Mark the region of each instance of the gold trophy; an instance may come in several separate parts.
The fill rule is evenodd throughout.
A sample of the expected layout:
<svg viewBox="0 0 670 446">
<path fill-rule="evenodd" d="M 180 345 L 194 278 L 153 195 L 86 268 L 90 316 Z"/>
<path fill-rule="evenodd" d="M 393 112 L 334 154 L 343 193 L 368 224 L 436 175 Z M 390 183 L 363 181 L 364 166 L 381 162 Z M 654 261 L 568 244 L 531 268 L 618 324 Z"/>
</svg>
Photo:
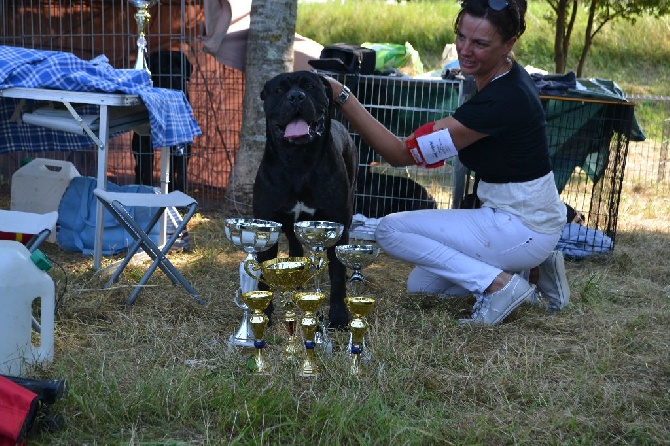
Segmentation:
<svg viewBox="0 0 670 446">
<path fill-rule="evenodd" d="M 352 313 L 353 317 L 349 324 L 351 336 L 351 348 L 352 362 L 350 372 L 354 375 L 361 375 L 361 355 L 365 346 L 364 338 L 369 326 L 366 318 L 374 308 L 375 304 L 375 298 L 360 296 L 358 297 L 349 297 L 345 298 L 345 303 L 348 309 Z"/>
<path fill-rule="evenodd" d="M 294 223 L 294 231 L 297 237 L 311 252 L 310 257 L 316 266 L 314 281 L 315 292 L 319 293 L 322 292 L 321 285 L 321 275 L 328 262 L 326 251 L 337 243 L 343 234 L 344 228 L 343 224 L 327 221 L 301 221 Z M 316 334 L 315 340 L 317 347 L 323 348 L 327 351 L 332 352 L 332 345 L 323 318 L 319 318 L 318 327 Z"/>
<path fill-rule="evenodd" d="M 147 41 L 145 33 L 145 30 L 148 26 L 151 16 L 148 10 L 159 2 L 156 0 L 128 0 L 132 5 L 138 9 L 135 15 L 138 30 L 137 47 L 138 51 L 135 66 L 134 68 L 138 70 L 145 70 L 151 75 L 146 58 L 147 48 Z"/>
<path fill-rule="evenodd" d="M 267 285 L 270 289 L 281 293 L 281 302 L 285 309 L 284 321 L 289 336 L 285 355 L 289 358 L 294 357 L 298 351 L 295 338 L 295 328 L 296 316 L 293 310 L 295 305 L 293 297 L 295 290 L 306 285 L 314 276 L 311 259 L 306 257 L 273 258 L 261 263 L 254 259 L 246 260 L 244 266 L 245 270 L 249 276 Z M 262 274 L 257 274 L 258 270 Z"/>
<path fill-rule="evenodd" d="M 244 302 L 253 312 L 249 319 L 249 324 L 251 325 L 255 338 L 254 345 L 256 353 L 254 358 L 256 374 L 269 374 L 270 368 L 263 353 L 263 349 L 266 344 L 264 338 L 266 326 L 268 322 L 268 318 L 264 312 L 272 299 L 273 295 L 272 291 L 251 291 L 242 294 L 242 298 Z"/>
<path fill-rule="evenodd" d="M 242 321 L 237 331 L 229 338 L 229 347 L 235 346 L 240 347 L 254 347 L 254 336 L 249 323 L 249 309 L 241 299 L 241 295 L 247 292 L 257 290 L 258 281 L 251 277 L 245 272 L 244 265 L 245 260 L 255 260 L 257 253 L 267 250 L 276 244 L 281 234 L 282 228 L 280 223 L 264 220 L 248 218 L 229 218 L 224 221 L 224 231 L 227 238 L 234 246 L 243 250 L 247 255 L 245 259 L 239 263 L 239 277 L 240 285 L 233 300 L 236 306 L 243 311 Z"/>
<path fill-rule="evenodd" d="M 325 297 L 324 293 L 316 292 L 299 292 L 294 295 L 294 299 L 298 307 L 303 313 L 300 324 L 303 332 L 305 352 L 305 357 L 300 374 L 301 376 L 310 377 L 318 375 L 318 367 L 316 362 L 315 347 L 315 338 L 318 321 L 315 313 L 324 301 Z"/>
<path fill-rule="evenodd" d="M 362 273 L 361 270 L 374 262 L 379 257 L 380 249 L 378 246 L 370 244 L 363 244 L 359 245 L 341 245 L 336 247 L 336 255 L 339 261 L 347 267 L 354 270 L 348 282 L 350 295 L 351 297 L 363 295 L 367 280 Z"/>
</svg>

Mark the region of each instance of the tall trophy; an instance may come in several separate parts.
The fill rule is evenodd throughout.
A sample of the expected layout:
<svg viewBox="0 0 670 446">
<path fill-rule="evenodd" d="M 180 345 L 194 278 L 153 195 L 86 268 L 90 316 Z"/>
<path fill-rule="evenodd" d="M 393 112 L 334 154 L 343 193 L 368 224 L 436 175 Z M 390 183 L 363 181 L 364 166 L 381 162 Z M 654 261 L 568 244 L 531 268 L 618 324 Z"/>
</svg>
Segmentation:
<svg viewBox="0 0 670 446">
<path fill-rule="evenodd" d="M 310 377 L 318 375 L 318 367 L 316 362 L 315 347 L 316 346 L 315 339 L 318 322 L 316 312 L 323 302 L 325 298 L 324 293 L 318 292 L 299 292 L 294 295 L 294 299 L 296 304 L 303 314 L 302 315 L 300 324 L 304 338 L 305 356 L 300 373 L 301 376 Z"/>
<path fill-rule="evenodd" d="M 268 374 L 270 368 L 263 353 L 263 349 L 265 346 L 264 334 L 268 322 L 268 318 L 264 312 L 272 299 L 273 295 L 272 291 L 250 291 L 242 294 L 242 298 L 245 304 L 254 311 L 249 319 L 249 323 L 253 330 L 255 338 L 254 345 L 256 353 L 254 357 L 254 372 L 257 374 Z"/>
<path fill-rule="evenodd" d="M 144 70 L 151 74 L 148 65 L 146 57 L 147 49 L 147 41 L 145 33 L 145 30 L 148 26 L 149 21 L 151 17 L 149 9 L 158 3 L 158 0 L 128 0 L 137 9 L 135 16 L 138 31 L 137 46 L 138 51 L 135 66 L 134 68 L 138 70 Z"/>
<path fill-rule="evenodd" d="M 344 225 L 335 222 L 325 221 L 302 221 L 294 223 L 294 231 L 297 237 L 311 252 L 310 257 L 315 265 L 314 289 L 318 293 L 322 292 L 321 285 L 321 275 L 326 266 L 328 261 L 326 251 L 337 243 L 341 237 L 344 230 Z M 329 338 L 328 332 L 323 318 L 319 318 L 315 340 L 317 347 L 323 348 L 328 352 L 332 352 L 332 344 Z"/>
<path fill-rule="evenodd" d="M 360 244 L 356 245 L 341 245 L 336 247 L 336 255 L 339 261 L 347 267 L 353 270 L 352 274 L 348 281 L 349 291 L 351 297 L 361 296 L 366 286 L 366 279 L 361 270 L 374 262 L 379 257 L 380 249 L 378 246 L 370 244 Z"/>
<path fill-rule="evenodd" d="M 249 308 L 241 298 L 243 294 L 257 289 L 258 281 L 246 273 L 244 265 L 247 260 L 256 260 L 257 253 L 267 250 L 276 244 L 281 234 L 281 224 L 273 221 L 245 218 L 228 218 L 224 223 L 225 235 L 232 244 L 241 249 L 248 255 L 239 265 L 239 275 L 240 285 L 233 300 L 236 305 L 244 312 L 239 329 L 229 338 L 229 346 L 248 347 L 253 347 L 255 338 L 252 329 L 249 325 Z"/>
<path fill-rule="evenodd" d="M 369 324 L 366 318 L 374 308 L 375 304 L 375 299 L 370 297 L 360 296 L 350 297 L 345 298 L 345 303 L 348 309 L 351 313 L 353 317 L 349 324 L 351 336 L 351 349 L 352 361 L 350 371 L 353 375 L 361 375 L 361 355 L 365 346 L 364 337 L 368 330 Z"/>
<path fill-rule="evenodd" d="M 275 258 L 260 263 L 254 259 L 245 260 L 244 266 L 246 273 L 253 278 L 264 283 L 273 291 L 279 291 L 282 305 L 285 309 L 284 321 L 288 334 L 288 339 L 285 352 L 287 358 L 294 358 L 299 349 L 296 345 L 295 329 L 296 315 L 294 309 L 295 305 L 293 297 L 294 293 L 297 289 L 305 286 L 314 276 L 311 259 L 306 257 L 290 257 L 286 258 Z"/>
</svg>

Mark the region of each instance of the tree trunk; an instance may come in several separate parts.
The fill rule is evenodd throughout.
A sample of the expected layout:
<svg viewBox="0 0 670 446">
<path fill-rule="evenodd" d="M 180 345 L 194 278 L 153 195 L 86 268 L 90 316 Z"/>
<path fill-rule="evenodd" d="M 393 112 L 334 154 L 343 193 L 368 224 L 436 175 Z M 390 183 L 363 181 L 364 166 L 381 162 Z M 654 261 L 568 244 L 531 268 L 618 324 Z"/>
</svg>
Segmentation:
<svg viewBox="0 0 670 446">
<path fill-rule="evenodd" d="M 252 193 L 256 174 L 265 146 L 266 135 L 265 118 L 260 94 L 266 81 L 278 74 L 293 70 L 293 44 L 295 36 L 295 26 L 297 15 L 297 0 L 253 0 L 251 6 L 250 25 L 247 45 L 242 125 L 240 136 L 240 147 L 235 159 L 225 195 L 224 212 L 231 217 L 250 217 L 252 213 Z"/>
<path fill-rule="evenodd" d="M 552 8 L 554 8 L 556 15 L 556 23 L 554 49 L 554 60 L 556 73 L 563 73 L 566 71 L 569 52 L 569 48 L 571 36 L 578 11 L 578 0 L 558 0 L 554 5 L 552 2 Z M 571 7 L 569 12 L 567 9 Z"/>
</svg>

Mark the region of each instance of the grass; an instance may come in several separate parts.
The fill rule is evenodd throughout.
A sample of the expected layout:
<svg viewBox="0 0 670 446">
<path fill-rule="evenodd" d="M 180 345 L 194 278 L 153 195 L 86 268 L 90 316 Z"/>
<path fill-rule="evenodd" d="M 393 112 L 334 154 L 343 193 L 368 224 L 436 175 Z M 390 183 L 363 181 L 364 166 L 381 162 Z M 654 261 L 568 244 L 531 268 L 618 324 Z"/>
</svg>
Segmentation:
<svg viewBox="0 0 670 446">
<path fill-rule="evenodd" d="M 639 187 L 624 191 L 615 251 L 608 255 L 566 264 L 572 291 L 572 305 L 558 314 L 546 314 L 537 307 L 524 305 L 499 327 L 461 327 L 456 321 L 469 313 L 471 299 L 441 299 L 430 296 L 407 296 L 404 283 L 411 266 L 383 256 L 364 271 L 377 302 L 366 342 L 372 357 L 359 378 L 349 374 L 350 360 L 344 349 L 349 335 L 336 332 L 334 355 L 318 354 L 320 376 L 310 379 L 297 376 L 299 363 L 284 360 L 285 331 L 279 322 L 267 331 L 267 356 L 273 368 L 270 376 L 256 376 L 247 369 L 250 352 L 228 349 L 228 338 L 240 324 L 241 312 L 232 301 L 238 282 L 237 267 L 243 256 L 223 236 L 224 215 L 214 212 L 197 214 L 189 230 L 196 245 L 193 251 L 169 256 L 209 303 L 203 308 L 184 291 L 174 286 L 158 271 L 130 309 L 122 306 L 145 267 L 133 266 L 111 290 L 103 290 L 104 274 L 92 271 L 90 258 L 45 244 L 43 249 L 57 264 L 51 271 L 59 294 L 54 362 L 37 367 L 30 376 L 67 379 L 71 390 L 50 409 L 66 419 L 63 430 L 33 436 L 30 444 L 411 444 L 662 444 L 670 441 L 669 408 L 670 283 L 667 263 L 659 260 L 670 256 L 670 237 L 664 229 L 670 203 Z"/>
<path fill-rule="evenodd" d="M 92 270 L 92 258 L 62 251 L 48 242 L 42 246 L 55 265 L 50 273 L 56 284 L 58 303 L 55 361 L 34 367 L 30 377 L 68 379 L 69 392 L 48 411 L 63 415 L 64 428 L 53 432 L 34 432 L 29 439 L 32 445 L 112 444 L 149 445 L 239 445 L 310 444 L 414 445 L 437 444 L 657 445 L 670 443 L 670 266 L 670 236 L 667 229 L 670 201 L 651 186 L 624 182 L 615 249 L 611 254 L 566 263 L 573 298 L 569 307 L 557 314 L 545 314 L 540 308 L 524 305 L 497 327 L 465 327 L 456 323 L 471 309 L 472 300 L 407 295 L 404 284 L 411 266 L 384 256 L 364 271 L 377 302 L 366 343 L 372 357 L 359 378 L 349 374 L 350 359 L 344 350 L 349 334 L 336 332 L 333 355 L 318 354 L 319 377 L 308 379 L 297 376 L 299 363 L 284 360 L 283 348 L 287 336 L 280 322 L 267 330 L 267 357 L 274 370 L 269 376 L 256 376 L 247 369 L 250 352 L 228 348 L 228 338 L 239 326 L 242 314 L 232 301 L 238 282 L 238 264 L 245 257 L 224 238 L 223 221 L 228 216 L 212 210 L 196 214 L 189 228 L 195 249 L 169 256 L 209 303 L 203 308 L 158 271 L 130 309 L 122 305 L 147 266 L 133 265 L 112 289 L 103 289 L 106 274 Z M 300 3 L 299 21 L 306 20 L 305 7 L 313 8 L 314 26 L 331 32 L 333 42 L 387 41 L 392 37 L 409 40 L 424 55 L 430 52 L 410 33 L 426 28 L 424 40 L 433 40 L 433 54 L 439 54 L 451 31 L 451 1 L 432 5 L 433 13 L 394 15 L 401 7 L 387 7 L 375 2 L 345 2 L 340 18 L 319 23 L 317 13 L 337 8 L 340 2 L 329 2 L 328 8 Z M 667 45 L 653 45 L 658 51 L 645 51 L 644 39 L 629 39 L 615 26 L 611 32 L 622 37 L 595 48 L 588 65 L 590 76 L 613 78 L 629 93 L 667 94 Z M 524 63 L 547 67 L 550 44 L 544 37 L 533 38 L 532 30 L 542 25 L 539 2 L 531 2 L 532 21 L 519 55 Z M 662 42 L 667 20 L 643 22 L 649 42 Z M 9 190 L 0 185 L 0 208 L 9 208 Z M 330 41 L 307 33 L 300 23 L 298 31 L 325 43 Z M 385 34 L 371 35 L 380 24 L 387 24 Z M 105 267 L 117 259 L 105 259 Z"/>
<path fill-rule="evenodd" d="M 325 45 L 339 42 L 356 43 L 371 42 L 403 44 L 408 41 L 419 53 L 424 66 L 429 70 L 442 68 L 442 52 L 446 44 L 454 43 L 453 22 L 458 10 L 458 1 L 410 1 L 400 5 L 389 2 L 372 0 L 360 1 L 339 1 L 331 0 L 324 3 L 299 3 L 296 31 Z M 667 62 L 670 58 L 670 36 L 667 16 L 662 18 L 642 17 L 633 25 L 622 20 L 606 25 L 597 36 L 589 53 L 583 77 L 597 77 L 615 80 L 629 94 L 666 95 L 670 74 Z M 516 56 L 522 65 L 528 65 L 554 72 L 553 53 L 553 24 L 548 17 L 549 7 L 545 2 L 530 1 L 526 19 L 527 30 L 515 47 Z M 568 71 L 576 70 L 586 22 L 586 14 L 581 10 L 576 23 L 568 60 Z M 645 38 L 633 38 L 639 34 Z"/>
</svg>

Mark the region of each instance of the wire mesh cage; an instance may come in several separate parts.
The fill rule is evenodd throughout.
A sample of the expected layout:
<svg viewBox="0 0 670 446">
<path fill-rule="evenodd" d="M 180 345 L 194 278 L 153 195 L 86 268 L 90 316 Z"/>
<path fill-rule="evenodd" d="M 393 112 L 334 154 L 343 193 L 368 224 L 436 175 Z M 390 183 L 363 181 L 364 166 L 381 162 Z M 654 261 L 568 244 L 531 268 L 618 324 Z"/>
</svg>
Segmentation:
<svg viewBox="0 0 670 446">
<path fill-rule="evenodd" d="M 185 90 L 202 133 L 190 147 L 173 147 L 172 165 L 183 171 L 171 173 L 173 178 L 184 177 L 182 187 L 203 205 L 214 203 L 221 197 L 227 182 L 238 145 L 244 87 L 244 73 L 220 63 L 203 49 L 203 36 L 205 24 L 205 0 L 162 0 L 149 9 L 150 19 L 145 30 L 149 65 L 155 86 Z M 62 1 L 40 0 L 0 0 L 0 45 L 68 52 L 87 60 L 103 54 L 114 68 L 133 68 L 137 56 L 138 25 L 135 16 L 137 10 L 130 1 L 76 0 Z M 111 139 L 109 146 L 109 179 L 120 184 L 138 183 L 143 174 L 142 184 L 158 184 L 159 159 L 146 152 L 147 141 L 134 141 L 130 133 Z M 90 151 L 16 152 L 0 156 L 0 176 L 4 183 L 26 158 L 46 158 L 72 161 L 83 175 L 94 175 L 96 167 L 96 151 L 92 144 Z"/>
<path fill-rule="evenodd" d="M 626 160 L 633 123 L 634 104 L 629 102 L 614 102 L 543 96 L 542 100 L 546 111 L 550 153 L 557 187 L 564 202 L 576 210 L 578 223 L 567 225 L 562 238 L 573 242 L 576 252 L 583 250 L 590 252 L 607 252 L 613 249 Z"/>
<path fill-rule="evenodd" d="M 452 207 L 454 199 L 453 179 L 454 166 L 451 162 L 435 170 L 412 167 L 394 168 L 381 158 L 351 129 L 351 134 L 359 150 L 355 212 L 370 218 L 378 218 L 393 212 L 408 210 L 439 208 L 443 209 Z M 421 125 L 451 114 L 463 100 L 463 82 L 459 80 L 423 79 L 404 77 L 365 75 L 341 75 L 340 80 L 347 84 L 365 108 L 392 132 L 400 137 L 408 135 Z"/>
</svg>

